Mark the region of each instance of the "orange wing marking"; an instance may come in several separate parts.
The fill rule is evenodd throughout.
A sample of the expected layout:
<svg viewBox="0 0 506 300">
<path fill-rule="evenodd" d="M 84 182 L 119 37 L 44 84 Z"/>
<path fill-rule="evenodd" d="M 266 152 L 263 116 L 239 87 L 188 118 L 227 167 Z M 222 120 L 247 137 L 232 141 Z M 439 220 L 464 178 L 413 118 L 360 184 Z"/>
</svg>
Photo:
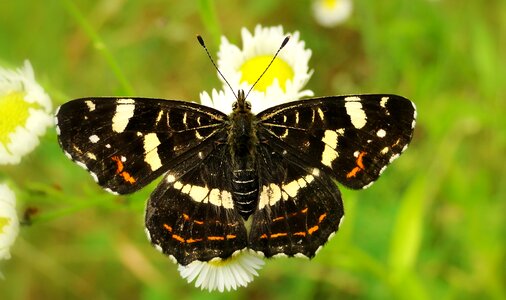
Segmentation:
<svg viewBox="0 0 506 300">
<path fill-rule="evenodd" d="M 127 171 L 123 171 L 124 167 L 123 163 L 119 157 L 117 156 L 112 156 L 111 159 L 116 162 L 117 165 L 116 174 L 120 175 L 125 181 L 131 184 L 135 183 L 136 181 L 136 179 L 130 175 Z"/>
<path fill-rule="evenodd" d="M 366 152 L 362 151 L 361 151 L 358 156 L 356 160 L 356 165 L 358 165 L 351 170 L 351 171 L 346 174 L 346 178 L 348 178 L 355 177 L 359 171 L 364 170 L 365 168 L 365 166 L 363 164 L 363 158 L 366 154 Z"/>
</svg>

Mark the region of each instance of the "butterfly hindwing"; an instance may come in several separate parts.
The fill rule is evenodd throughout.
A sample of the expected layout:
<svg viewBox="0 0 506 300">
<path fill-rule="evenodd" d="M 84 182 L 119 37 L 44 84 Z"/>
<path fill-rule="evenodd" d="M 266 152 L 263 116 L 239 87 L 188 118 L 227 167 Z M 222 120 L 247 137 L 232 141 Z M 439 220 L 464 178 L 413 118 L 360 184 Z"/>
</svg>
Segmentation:
<svg viewBox="0 0 506 300">
<path fill-rule="evenodd" d="M 347 187 L 354 188 L 366 188 L 375 181 L 387 166 L 405 150 L 412 137 L 416 116 L 416 109 L 412 102 L 402 97 L 394 95 L 358 95 L 356 96 L 336 96 L 310 99 L 283 104 L 263 111 L 258 116 L 261 126 L 268 130 L 272 136 L 284 142 L 285 146 L 310 162 L 312 166 L 317 167 L 330 174 Z"/>
<path fill-rule="evenodd" d="M 68 157 L 87 170 L 102 187 L 116 193 L 128 193 L 138 190 L 168 170 L 180 154 L 191 152 L 196 155 L 198 151 L 189 151 L 214 140 L 216 133 L 220 131 L 227 116 L 216 110 L 188 102 L 145 98 L 83 98 L 66 103 L 59 108 L 56 118 L 59 143 Z"/>
<path fill-rule="evenodd" d="M 195 156 L 187 158 L 187 162 L 182 160 L 180 164 L 169 171 L 150 197 L 146 210 L 146 228 L 153 244 L 166 254 L 174 257 L 179 264 L 186 265 L 195 260 L 206 261 L 216 258 L 226 258 L 230 256 L 236 251 L 247 247 L 247 236 L 243 220 L 235 208 L 232 196 L 231 176 L 232 172 L 228 145 L 222 143 L 215 145 L 209 145 L 210 151 L 205 149 L 196 162 Z"/>
<path fill-rule="evenodd" d="M 277 142 L 267 140 L 257 148 L 258 156 L 257 163 L 260 191 L 257 211 L 253 215 L 252 225 L 250 235 L 250 248 L 262 252 L 267 258 L 277 255 L 300 256 L 313 257 L 321 246 L 337 231 L 344 212 L 339 189 L 328 175 L 316 168 L 305 165 L 296 154 L 279 147 Z"/>
</svg>

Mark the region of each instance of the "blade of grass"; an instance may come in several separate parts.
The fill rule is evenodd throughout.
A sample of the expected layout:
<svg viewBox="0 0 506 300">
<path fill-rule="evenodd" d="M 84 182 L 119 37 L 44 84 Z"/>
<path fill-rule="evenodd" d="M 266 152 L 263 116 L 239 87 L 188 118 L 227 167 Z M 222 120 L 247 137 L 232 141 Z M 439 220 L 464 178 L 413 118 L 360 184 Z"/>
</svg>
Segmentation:
<svg viewBox="0 0 506 300">
<path fill-rule="evenodd" d="M 406 295 L 411 295 L 423 290 L 414 269 L 417 261 L 421 243 L 423 236 L 423 223 L 425 219 L 426 208 L 430 206 L 453 161 L 453 157 L 461 142 L 465 137 L 476 129 L 474 125 L 466 123 L 467 119 L 456 123 L 440 144 L 439 148 L 431 165 L 426 172 L 421 173 L 420 172 L 406 192 L 394 226 L 389 254 L 389 261 L 390 277 L 393 288 L 397 290 L 395 294 Z M 407 290 L 411 287 L 417 287 L 412 291 Z M 424 298 L 429 298 L 426 293 Z"/>
<path fill-rule="evenodd" d="M 72 1 L 68 0 L 60 0 L 61 4 L 64 6 L 67 11 L 74 19 L 78 23 L 80 27 L 87 35 L 93 43 L 95 47 L 104 58 L 118 80 L 121 85 L 125 95 L 134 95 L 135 93 L 133 88 L 121 69 L 117 61 L 114 56 L 98 34 L 82 14 L 76 5 Z"/>
<path fill-rule="evenodd" d="M 215 44 L 219 45 L 221 36 L 221 31 L 213 1 L 211 0 L 199 0 L 198 5 L 199 3 L 199 10 L 202 21 L 205 27 L 210 33 Z"/>
</svg>

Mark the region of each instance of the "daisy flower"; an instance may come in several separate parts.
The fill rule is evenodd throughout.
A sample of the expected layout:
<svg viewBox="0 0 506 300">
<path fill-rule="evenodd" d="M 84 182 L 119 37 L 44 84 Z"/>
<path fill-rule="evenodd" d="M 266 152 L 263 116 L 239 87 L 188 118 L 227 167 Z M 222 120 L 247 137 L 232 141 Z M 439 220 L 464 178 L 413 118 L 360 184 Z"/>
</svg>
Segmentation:
<svg viewBox="0 0 506 300">
<path fill-rule="evenodd" d="M 21 157 L 32 151 L 39 144 L 39 137 L 44 134 L 47 128 L 53 124 L 53 118 L 51 114 L 52 105 L 49 97 L 44 91 L 42 87 L 35 81 L 34 74 L 31 64 L 26 60 L 23 67 L 16 70 L 11 70 L 0 68 L 0 164 L 16 164 L 20 162 Z"/>
<path fill-rule="evenodd" d="M 347 20 L 351 14 L 352 10 L 352 0 L 314 0 L 312 7 L 314 16 L 317 22 L 321 25 L 327 27 L 332 27 L 341 23 Z"/>
<path fill-rule="evenodd" d="M 227 291 L 234 290 L 241 286 L 245 287 L 250 282 L 253 280 L 254 276 L 258 276 L 257 270 L 261 268 L 265 263 L 261 257 L 253 251 L 247 249 L 237 252 L 226 260 L 218 259 L 212 260 L 208 262 L 195 261 L 185 266 L 179 265 L 178 269 L 182 277 L 186 279 L 189 283 L 196 279 L 195 286 L 210 291 L 217 290 L 222 292 L 226 289 Z"/>
<path fill-rule="evenodd" d="M 218 67 L 235 90 L 242 89 L 247 92 L 266 68 L 286 36 L 290 35 L 290 40 L 279 54 L 269 69 L 255 86 L 248 98 L 252 105 L 252 113 L 257 113 L 269 107 L 289 101 L 297 100 L 305 96 L 313 96 L 313 91 L 303 89 L 313 72 L 309 68 L 308 63 L 311 56 L 311 50 L 305 48 L 305 43 L 299 39 L 299 32 L 289 33 L 284 33 L 282 26 L 270 27 L 265 28 L 257 24 L 253 34 L 246 29 L 242 28 L 242 49 L 230 43 L 226 37 L 222 37 L 218 58 Z M 221 110 L 225 113 L 230 113 L 232 109 L 232 104 L 236 99 L 232 94 L 227 92 L 229 86 L 224 86 L 225 92 L 213 91 L 211 96 L 204 92 L 201 96 L 202 104 L 211 99 L 212 106 Z M 222 95 L 227 95 L 227 99 L 222 99 Z"/>
<path fill-rule="evenodd" d="M 5 260 L 10 259 L 10 248 L 13 244 L 18 234 L 19 229 L 19 225 L 18 218 L 16 213 L 15 204 L 15 196 L 12 190 L 5 184 L 0 184 L 0 260 Z M 2 275 L 0 272 L 0 278 Z"/>
</svg>

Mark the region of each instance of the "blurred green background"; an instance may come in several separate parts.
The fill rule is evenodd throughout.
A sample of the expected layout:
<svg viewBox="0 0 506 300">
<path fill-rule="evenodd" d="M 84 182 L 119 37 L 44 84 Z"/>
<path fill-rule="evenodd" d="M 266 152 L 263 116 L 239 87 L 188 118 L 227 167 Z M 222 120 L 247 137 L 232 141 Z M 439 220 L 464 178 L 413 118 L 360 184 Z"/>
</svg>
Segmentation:
<svg viewBox="0 0 506 300">
<path fill-rule="evenodd" d="M 431 1 L 425 0 L 355 1 L 352 17 L 342 25 L 329 29 L 318 26 L 310 12 L 311 1 L 258 0 L 254 1 L 69 0 L 31 1 L 0 1 L 0 65 L 18 68 L 26 58 L 32 62 L 37 79 L 51 96 L 55 107 L 73 98 L 95 95 L 131 95 L 196 100 L 201 91 L 222 88 L 215 72 L 195 38 L 195 34 L 203 34 L 212 53 L 217 53 L 220 34 L 239 45 L 242 26 L 252 31 L 255 25 L 283 25 L 285 32 L 300 31 L 302 39 L 313 54 L 309 65 L 315 72 L 307 87 L 319 95 L 359 93 L 396 93 L 410 98 L 417 104 L 419 117 L 413 141 L 408 151 L 388 169 L 374 186 L 364 191 L 343 190 L 346 219 L 340 231 L 312 261 L 297 259 L 269 260 L 258 277 L 246 288 L 224 294 L 201 291 L 179 277 L 176 266 L 151 247 L 144 234 L 143 209 L 154 184 L 133 195 L 117 197 L 102 191 L 86 172 L 69 161 L 58 148 L 55 132 L 51 130 L 45 135 L 36 151 L 23 159 L 21 165 L 0 167 L 0 178 L 15 187 L 20 217 L 28 210 L 34 213 L 31 225 L 22 226 L 10 260 L 1 265 L 6 280 L 0 280 L 0 299 L 222 299 L 229 298 L 264 299 L 506 299 L 505 213 L 506 209 L 506 103 L 506 1 Z"/>
</svg>

